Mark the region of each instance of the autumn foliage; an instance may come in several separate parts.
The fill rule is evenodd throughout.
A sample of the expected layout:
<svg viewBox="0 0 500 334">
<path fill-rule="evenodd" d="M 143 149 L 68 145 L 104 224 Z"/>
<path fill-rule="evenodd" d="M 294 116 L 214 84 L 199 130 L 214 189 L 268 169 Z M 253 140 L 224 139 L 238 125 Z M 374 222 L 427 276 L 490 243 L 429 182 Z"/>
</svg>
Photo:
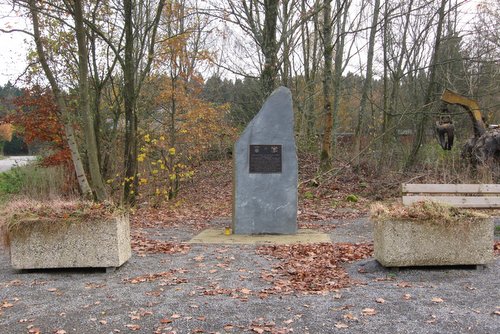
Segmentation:
<svg viewBox="0 0 500 334">
<path fill-rule="evenodd" d="M 199 37 L 196 32 L 200 22 L 189 20 L 184 8 L 178 4 L 168 4 L 165 14 L 171 20 L 171 32 L 158 46 L 162 51 L 156 66 L 166 74 L 151 79 L 148 83 L 157 92 L 152 99 L 155 106 L 155 121 L 149 124 L 144 124 L 140 132 L 142 141 L 137 159 L 139 163 L 139 183 L 142 195 L 154 198 L 153 203 L 161 202 L 160 199 L 172 199 L 176 197 L 183 182 L 191 178 L 197 165 L 212 154 L 223 155 L 227 147 L 231 146 L 237 131 L 228 124 L 227 115 L 230 110 L 229 104 L 216 104 L 205 101 L 202 97 L 204 82 L 202 75 L 197 71 L 197 66 L 207 61 L 210 57 L 210 53 L 197 47 L 195 42 Z"/>
<path fill-rule="evenodd" d="M 142 137 L 138 158 L 140 172 L 139 176 L 139 183 L 142 187 L 142 195 L 151 196 L 157 200 L 175 198 L 183 182 L 191 178 L 194 174 L 195 167 L 211 152 L 224 153 L 225 148 L 229 146 L 235 135 L 235 130 L 227 124 L 224 118 L 229 109 L 226 105 L 216 106 L 200 99 L 201 90 L 173 88 L 169 83 L 163 83 L 158 99 L 165 125 L 164 129 L 146 132 Z"/>
<path fill-rule="evenodd" d="M 11 124 L 7 123 L 3 123 L 5 124 L 0 124 L 0 141 L 2 140 L 7 141 L 11 141 L 12 139 L 13 132 L 13 128 Z"/>
<path fill-rule="evenodd" d="M 15 112 L 7 116 L 6 120 L 14 125 L 16 131 L 22 133 L 25 142 L 28 144 L 42 143 L 48 148 L 49 154 L 43 158 L 42 164 L 46 166 L 55 165 L 62 165 L 71 161 L 69 149 L 64 138 L 64 128 L 58 116 L 58 111 L 52 95 L 49 91 L 37 86 L 24 90 L 21 96 L 16 99 L 15 103 L 18 108 Z"/>
</svg>

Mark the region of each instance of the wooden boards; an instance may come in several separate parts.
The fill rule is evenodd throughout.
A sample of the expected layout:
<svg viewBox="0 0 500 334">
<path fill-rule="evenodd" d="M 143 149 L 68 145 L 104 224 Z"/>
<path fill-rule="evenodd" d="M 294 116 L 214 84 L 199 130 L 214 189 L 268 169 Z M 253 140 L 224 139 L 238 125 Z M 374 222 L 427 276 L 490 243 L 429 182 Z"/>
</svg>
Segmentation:
<svg viewBox="0 0 500 334">
<path fill-rule="evenodd" d="M 500 208 L 500 184 L 402 184 L 403 198 L 403 205 L 409 205 L 416 202 L 428 200 L 463 208 Z"/>
</svg>

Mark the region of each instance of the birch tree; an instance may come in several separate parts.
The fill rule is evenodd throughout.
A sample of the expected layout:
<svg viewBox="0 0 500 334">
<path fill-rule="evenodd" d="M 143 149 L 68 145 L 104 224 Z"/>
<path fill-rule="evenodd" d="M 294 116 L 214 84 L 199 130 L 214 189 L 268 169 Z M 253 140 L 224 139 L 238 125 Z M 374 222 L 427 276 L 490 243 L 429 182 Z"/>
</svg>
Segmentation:
<svg viewBox="0 0 500 334">
<path fill-rule="evenodd" d="M 44 47 L 40 27 L 40 22 L 39 17 L 40 13 L 40 9 L 35 0 L 29 0 L 27 4 L 31 17 L 33 29 L 33 36 L 39 61 L 45 75 L 50 85 L 60 112 L 61 118 L 64 125 L 65 133 L 70 151 L 73 164 L 77 178 L 80 190 L 85 198 L 93 198 L 92 190 L 87 179 L 81 158 L 68 108 L 59 84 L 50 66 L 49 61 L 46 56 L 46 51 Z M 98 196 L 98 200 L 105 200 L 106 194 L 99 191 Z M 99 181 L 100 174 L 95 180 Z M 93 131 L 90 127 L 88 130 Z M 87 117 L 86 121 L 90 121 Z M 83 112 L 88 111 L 83 109 Z M 84 50 L 79 50 L 83 52 Z"/>
</svg>

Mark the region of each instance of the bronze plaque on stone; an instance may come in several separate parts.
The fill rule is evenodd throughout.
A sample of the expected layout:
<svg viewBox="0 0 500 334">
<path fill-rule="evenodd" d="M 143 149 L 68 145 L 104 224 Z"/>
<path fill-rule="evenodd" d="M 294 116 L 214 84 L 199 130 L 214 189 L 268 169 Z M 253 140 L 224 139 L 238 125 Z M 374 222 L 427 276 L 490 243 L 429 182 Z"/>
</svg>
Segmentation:
<svg viewBox="0 0 500 334">
<path fill-rule="evenodd" d="M 249 154 L 249 173 L 282 173 L 282 145 L 250 145 Z"/>
</svg>

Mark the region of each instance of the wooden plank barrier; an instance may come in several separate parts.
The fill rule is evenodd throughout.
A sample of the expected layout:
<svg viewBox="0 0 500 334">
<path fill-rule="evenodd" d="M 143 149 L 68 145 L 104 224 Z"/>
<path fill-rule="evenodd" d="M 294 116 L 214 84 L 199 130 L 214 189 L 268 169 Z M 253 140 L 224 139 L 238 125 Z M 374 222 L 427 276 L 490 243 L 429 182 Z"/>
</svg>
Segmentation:
<svg viewBox="0 0 500 334">
<path fill-rule="evenodd" d="M 403 205 L 409 205 L 416 202 L 428 200 L 446 204 L 457 207 L 466 208 L 500 208 L 500 184 L 402 184 L 403 198 Z"/>
</svg>

